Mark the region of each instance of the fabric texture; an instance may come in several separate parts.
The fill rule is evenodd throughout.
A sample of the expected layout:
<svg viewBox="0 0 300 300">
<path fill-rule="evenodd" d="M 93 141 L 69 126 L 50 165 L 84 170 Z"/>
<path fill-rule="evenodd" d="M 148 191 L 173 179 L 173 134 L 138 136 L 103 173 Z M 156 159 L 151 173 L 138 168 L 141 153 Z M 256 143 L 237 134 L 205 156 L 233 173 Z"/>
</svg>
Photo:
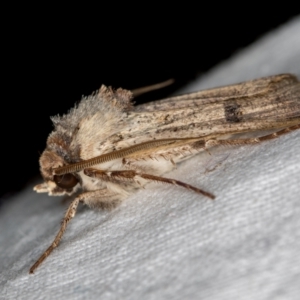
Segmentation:
<svg viewBox="0 0 300 300">
<path fill-rule="evenodd" d="M 111 212 L 101 212 L 81 207 L 68 227 L 60 245 L 32 275 L 28 274 L 29 268 L 52 241 L 58 230 L 65 208 L 60 199 L 34 193 L 31 186 L 6 204 L 0 211 L 0 299 L 156 299 L 300 299 L 300 130 L 258 145 L 216 148 L 211 154 L 204 152 L 178 166 L 168 177 L 175 178 L 216 194 L 216 200 L 212 201 L 182 188 L 158 184 L 152 184 L 128 198 L 120 207 Z M 279 73 L 293 73 L 300 77 L 300 16 L 263 37 L 258 41 L 215 68 L 181 91 L 185 92 L 214 87 Z"/>
</svg>

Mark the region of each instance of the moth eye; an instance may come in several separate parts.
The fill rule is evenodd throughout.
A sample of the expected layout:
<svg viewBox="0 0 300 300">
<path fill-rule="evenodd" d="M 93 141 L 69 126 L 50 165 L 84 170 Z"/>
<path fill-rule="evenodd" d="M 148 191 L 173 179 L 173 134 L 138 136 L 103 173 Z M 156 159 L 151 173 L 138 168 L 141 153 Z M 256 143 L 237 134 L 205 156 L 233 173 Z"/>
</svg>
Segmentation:
<svg viewBox="0 0 300 300">
<path fill-rule="evenodd" d="M 70 174 L 59 175 L 55 175 L 54 177 L 54 181 L 57 185 L 59 187 L 64 189 L 68 189 L 72 188 L 78 183 L 78 179 L 72 174 L 68 173 Z"/>
</svg>

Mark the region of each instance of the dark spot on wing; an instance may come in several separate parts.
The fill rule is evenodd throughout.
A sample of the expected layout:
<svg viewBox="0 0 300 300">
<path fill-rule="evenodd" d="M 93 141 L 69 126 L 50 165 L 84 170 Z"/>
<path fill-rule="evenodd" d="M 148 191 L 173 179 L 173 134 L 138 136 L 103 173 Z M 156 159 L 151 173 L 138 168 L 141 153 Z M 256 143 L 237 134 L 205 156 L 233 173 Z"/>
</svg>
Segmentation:
<svg viewBox="0 0 300 300">
<path fill-rule="evenodd" d="M 237 123 L 242 121 L 242 112 L 240 106 L 241 105 L 239 105 L 233 101 L 227 102 L 227 100 L 224 104 L 224 109 L 226 121 L 230 123 Z"/>
</svg>

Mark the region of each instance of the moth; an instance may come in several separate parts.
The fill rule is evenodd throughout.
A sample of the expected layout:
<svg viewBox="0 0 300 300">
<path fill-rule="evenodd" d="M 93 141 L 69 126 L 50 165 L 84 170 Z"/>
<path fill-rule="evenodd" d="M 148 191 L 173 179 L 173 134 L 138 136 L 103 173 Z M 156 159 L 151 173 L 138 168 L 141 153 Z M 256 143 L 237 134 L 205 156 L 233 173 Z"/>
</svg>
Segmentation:
<svg viewBox="0 0 300 300">
<path fill-rule="evenodd" d="M 47 139 L 47 145 L 39 160 L 41 172 L 44 182 L 34 187 L 35 192 L 53 195 L 75 195 L 63 218 L 59 232 L 50 246 L 29 270 L 31 274 L 58 245 L 69 222 L 74 216 L 80 202 L 92 208 L 111 209 L 118 205 L 131 194 L 151 182 L 160 182 L 180 186 L 213 199 L 213 194 L 183 182 L 163 176 L 179 163 L 210 147 L 221 145 L 234 145 L 257 144 L 277 137 L 300 128 L 300 83 L 296 77 L 290 74 L 282 74 L 231 85 L 173 97 L 145 104 L 134 106 L 132 100 L 133 94 L 129 91 L 120 88 L 116 90 L 103 86 L 95 93 L 85 98 L 66 115 L 52 117 L 54 129 Z M 248 138 L 247 134 L 255 135 Z"/>
</svg>

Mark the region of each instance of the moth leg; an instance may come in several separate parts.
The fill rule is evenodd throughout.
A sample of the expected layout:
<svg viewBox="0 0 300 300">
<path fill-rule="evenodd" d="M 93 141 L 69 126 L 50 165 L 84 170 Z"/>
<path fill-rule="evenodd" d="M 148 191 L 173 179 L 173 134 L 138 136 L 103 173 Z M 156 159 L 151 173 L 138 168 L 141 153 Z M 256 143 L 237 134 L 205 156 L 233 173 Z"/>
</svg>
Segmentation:
<svg viewBox="0 0 300 300">
<path fill-rule="evenodd" d="M 79 201 L 92 207 L 108 208 L 112 208 L 116 206 L 121 202 L 120 195 L 111 192 L 105 189 L 106 190 L 99 190 L 88 192 L 83 193 L 77 196 L 72 202 L 68 208 L 62 221 L 60 229 L 54 240 L 47 250 L 43 253 L 30 269 L 29 273 L 33 273 L 37 268 L 51 253 L 58 245 L 65 231 L 67 226 L 71 219 L 75 216 Z"/>
<path fill-rule="evenodd" d="M 280 136 L 288 133 L 295 130 L 300 129 L 300 124 L 299 124 L 281 130 L 261 137 L 253 138 L 240 139 L 224 140 L 209 140 L 206 142 L 206 146 L 228 145 L 236 145 L 251 144 L 255 144 L 268 140 L 274 139 L 279 137 Z"/>
<path fill-rule="evenodd" d="M 97 178 L 107 182 L 126 181 L 133 181 L 138 182 L 138 178 L 142 178 L 148 181 L 152 181 L 165 183 L 180 186 L 195 192 L 203 195 L 212 199 L 216 197 L 210 193 L 178 180 L 157 176 L 139 172 L 134 170 L 107 171 L 90 168 L 84 170 L 84 174 L 90 177 Z"/>
<path fill-rule="evenodd" d="M 59 231 L 54 240 L 50 246 L 40 257 L 30 269 L 29 273 L 33 274 L 36 269 L 50 254 L 58 245 L 63 235 L 70 220 L 75 216 L 78 205 L 82 195 L 80 195 L 74 199 L 68 208 L 64 217 L 62 221 L 61 227 Z"/>
</svg>

